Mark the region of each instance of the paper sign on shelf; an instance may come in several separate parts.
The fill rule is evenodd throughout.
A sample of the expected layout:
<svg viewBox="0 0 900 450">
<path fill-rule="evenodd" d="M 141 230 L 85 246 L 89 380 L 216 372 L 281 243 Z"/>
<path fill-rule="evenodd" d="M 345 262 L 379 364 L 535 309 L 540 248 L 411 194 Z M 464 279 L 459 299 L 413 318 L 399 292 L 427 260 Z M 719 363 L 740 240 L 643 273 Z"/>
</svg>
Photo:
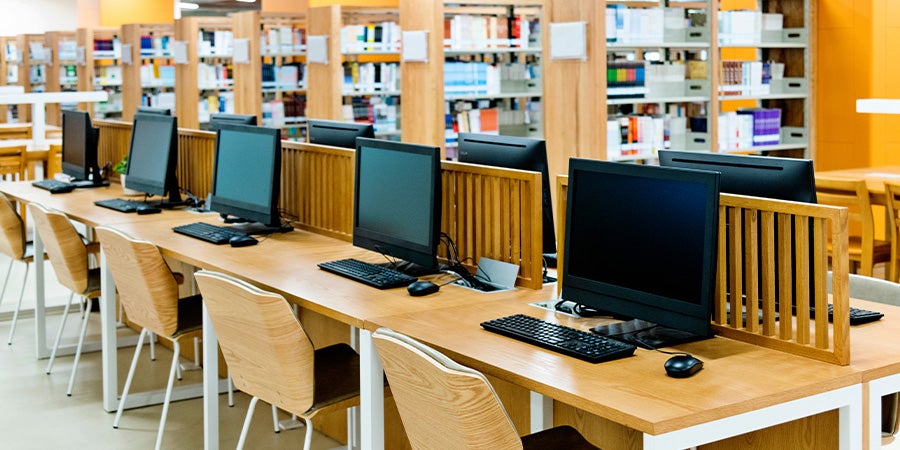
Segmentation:
<svg viewBox="0 0 900 450">
<path fill-rule="evenodd" d="M 308 36 L 307 41 L 307 63 L 328 64 L 328 36 L 324 35 L 317 36 Z"/>
<path fill-rule="evenodd" d="M 187 47 L 187 43 L 184 41 L 174 41 L 172 44 L 172 49 L 173 57 L 175 64 L 188 64 Z"/>
<path fill-rule="evenodd" d="M 415 30 L 413 31 L 402 31 L 401 52 L 401 60 L 405 62 L 428 62 L 428 30 Z"/>
<path fill-rule="evenodd" d="M 238 64 L 250 64 L 249 53 L 249 39 L 234 39 L 233 44 L 233 63 Z"/>
<path fill-rule="evenodd" d="M 562 23 L 549 23 L 550 59 L 572 59 L 587 60 L 586 45 L 586 22 L 566 22 Z"/>
<path fill-rule="evenodd" d="M 132 44 L 121 44 L 121 60 L 123 64 L 132 65 Z"/>
<path fill-rule="evenodd" d="M 79 65 L 84 66 L 85 64 L 85 47 L 83 46 L 80 46 L 76 47 L 76 64 Z"/>
</svg>

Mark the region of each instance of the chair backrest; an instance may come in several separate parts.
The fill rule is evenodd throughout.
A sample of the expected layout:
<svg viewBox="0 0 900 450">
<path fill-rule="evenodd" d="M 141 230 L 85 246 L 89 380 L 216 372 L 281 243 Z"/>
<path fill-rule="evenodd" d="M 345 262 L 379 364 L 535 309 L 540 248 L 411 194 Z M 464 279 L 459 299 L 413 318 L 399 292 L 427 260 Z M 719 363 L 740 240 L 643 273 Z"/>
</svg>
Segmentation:
<svg viewBox="0 0 900 450">
<path fill-rule="evenodd" d="M 24 256 L 26 245 L 26 238 L 24 224 L 14 205 L 4 194 L 0 193 L 0 252 L 16 260 L 21 260 Z"/>
<path fill-rule="evenodd" d="M 12 180 L 17 174 L 19 180 L 25 180 L 25 153 L 27 149 L 25 145 L 6 147 L 0 145 L 0 176 L 6 177 L 8 174 Z"/>
<path fill-rule="evenodd" d="M 855 274 L 849 274 L 849 297 L 858 299 L 871 301 L 891 305 L 900 306 L 900 284 L 886 280 Z M 828 280 L 829 294 L 830 292 L 832 273 L 830 270 L 827 275 Z"/>
<path fill-rule="evenodd" d="M 456 363 L 442 354 L 406 336 L 383 327 L 373 334 L 374 341 L 405 429 L 413 449 L 471 448 L 522 449 L 522 441 L 489 381 L 479 372 Z"/>
<path fill-rule="evenodd" d="M 194 274 L 206 308 L 216 331 L 221 349 L 237 388 L 278 407 L 298 414 L 311 409 L 314 401 L 314 347 L 283 296 L 261 290 L 239 279 L 223 274 L 204 270 Z"/>
<path fill-rule="evenodd" d="M 51 144 L 48 152 L 47 161 L 47 173 L 44 174 L 44 178 L 48 179 L 53 178 L 56 173 L 60 173 L 62 170 L 62 145 L 58 144 Z"/>
<path fill-rule="evenodd" d="M 59 283 L 74 292 L 80 294 L 85 294 L 88 287 L 88 260 L 87 248 L 73 225 L 64 214 L 57 211 L 50 210 L 37 203 L 29 203 L 28 208 L 34 220 L 36 230 L 45 246 L 45 251 L 49 258 Z"/>
<path fill-rule="evenodd" d="M 895 282 L 900 281 L 900 266 L 897 262 L 900 257 L 900 183 L 896 182 L 887 181 L 884 183 L 886 200 L 886 216 L 887 214 L 889 232 L 891 237 L 891 251 L 892 259 L 890 279 Z"/>
<path fill-rule="evenodd" d="M 31 123 L 22 123 L 20 124 L 5 124 L 0 127 L 0 139 L 32 139 L 32 128 Z"/>
<path fill-rule="evenodd" d="M 859 225 L 850 225 L 851 235 L 855 226 L 860 227 L 863 249 L 863 253 L 872 254 L 872 248 L 874 241 L 874 222 L 868 188 L 864 180 L 822 177 L 817 175 L 815 180 L 817 200 L 819 204 L 823 204 L 848 208 L 848 220 Z"/>
<path fill-rule="evenodd" d="M 95 229 L 114 278 L 121 301 L 129 320 L 161 336 L 172 336 L 178 328 L 178 305 L 179 297 L 177 281 L 156 246 L 149 242 L 135 239 L 115 229 L 103 226 Z"/>
</svg>

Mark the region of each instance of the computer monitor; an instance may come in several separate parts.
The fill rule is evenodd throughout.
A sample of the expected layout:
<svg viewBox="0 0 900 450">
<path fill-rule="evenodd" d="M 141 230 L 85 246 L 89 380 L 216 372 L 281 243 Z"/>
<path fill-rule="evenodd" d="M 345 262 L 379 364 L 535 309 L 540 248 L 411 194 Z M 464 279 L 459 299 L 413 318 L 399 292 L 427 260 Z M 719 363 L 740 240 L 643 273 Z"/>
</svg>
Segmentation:
<svg viewBox="0 0 900 450">
<path fill-rule="evenodd" d="M 458 157 L 461 162 L 532 171 L 541 173 L 542 191 L 542 224 L 543 234 L 542 241 L 544 254 L 556 254 L 556 239 L 553 216 L 549 172 L 545 141 L 540 139 L 469 133 L 459 133 L 458 142 Z"/>
<path fill-rule="evenodd" d="M 168 200 L 159 202 L 159 206 L 168 207 L 182 205 L 176 173 L 178 155 L 177 136 L 177 120 L 174 116 L 151 114 L 137 114 L 134 119 L 127 168 L 126 184 L 128 188 L 151 195 L 168 196 Z"/>
<path fill-rule="evenodd" d="M 215 147 L 213 182 L 210 200 L 210 209 L 228 215 L 232 215 L 255 223 L 241 226 L 242 231 L 254 234 L 274 232 L 281 230 L 281 222 L 278 207 L 281 179 L 281 138 L 279 129 L 227 123 L 222 123 L 218 129 Z"/>
<path fill-rule="evenodd" d="M 596 332 L 644 346 L 660 347 L 711 336 L 710 314 L 715 285 L 719 188 L 719 173 L 572 158 L 570 162 L 564 257 L 562 298 L 619 316 L 636 319 L 619 324 L 595 328 Z"/>
<path fill-rule="evenodd" d="M 226 123 L 253 125 L 257 125 L 257 115 L 237 114 L 231 114 L 222 113 L 218 114 L 211 114 L 208 129 L 210 131 L 216 132 L 221 124 Z"/>
<path fill-rule="evenodd" d="M 366 138 L 358 138 L 356 143 L 355 201 L 354 206 L 353 245 L 407 261 L 412 265 L 390 264 L 393 268 L 409 273 L 436 271 L 437 267 L 437 248 L 440 236 L 441 198 L 440 152 L 438 147 L 412 144 Z"/>
<path fill-rule="evenodd" d="M 374 128 L 372 124 L 323 120 L 313 119 L 308 119 L 308 142 L 315 144 L 333 146 L 352 149 L 356 148 L 356 137 L 374 138 Z"/>
<path fill-rule="evenodd" d="M 721 173 L 720 186 L 721 192 L 734 194 L 810 203 L 816 203 L 816 196 L 813 164 L 811 160 L 804 159 L 698 152 L 660 150 L 658 153 L 661 166 L 709 170 Z"/>
<path fill-rule="evenodd" d="M 103 180 L 100 175 L 97 160 L 97 153 L 99 133 L 99 129 L 92 127 L 90 117 L 87 112 L 67 110 L 62 110 L 62 131 L 63 135 L 62 150 L 62 172 L 66 175 L 73 178 L 72 182 L 89 181 L 93 184 L 101 184 Z"/>
<path fill-rule="evenodd" d="M 135 114 L 146 114 L 161 115 L 172 116 L 172 111 L 168 108 L 164 108 L 144 106 L 138 106 Z"/>
</svg>

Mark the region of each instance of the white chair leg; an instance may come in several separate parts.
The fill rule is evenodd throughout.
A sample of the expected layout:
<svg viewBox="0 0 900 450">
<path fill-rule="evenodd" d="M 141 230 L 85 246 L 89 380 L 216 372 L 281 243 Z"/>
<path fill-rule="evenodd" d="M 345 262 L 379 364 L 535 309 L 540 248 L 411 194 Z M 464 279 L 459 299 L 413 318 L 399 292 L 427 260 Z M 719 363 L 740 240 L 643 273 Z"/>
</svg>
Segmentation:
<svg viewBox="0 0 900 450">
<path fill-rule="evenodd" d="M 85 310 L 82 321 L 82 325 L 74 359 L 68 387 L 67 390 L 67 396 L 71 396 L 81 354 L 86 333 L 86 331 L 90 315 L 92 303 L 92 299 L 87 299 Z"/>
<path fill-rule="evenodd" d="M 150 332 L 149 333 L 149 337 L 150 357 L 151 361 L 155 361 L 156 360 L 155 347 L 155 337 L 154 333 Z"/>
<path fill-rule="evenodd" d="M 274 432 L 279 434 L 280 430 L 278 418 L 277 408 L 273 403 L 272 408 L 272 412 L 273 422 Z"/>
<path fill-rule="evenodd" d="M 248 409 L 237 446 L 237 450 L 241 450 L 243 449 L 249 427 L 256 404 L 259 399 L 255 396 L 252 398 Z"/>
<path fill-rule="evenodd" d="M 9 279 L 11 275 L 11 272 L 14 261 L 15 260 L 11 259 L 10 260 L 5 278 L 2 289 L 0 289 L 0 303 L 2 303 L 2 299 L 5 293 L 6 288 L 8 284 Z"/>
<path fill-rule="evenodd" d="M 176 361 L 175 371 L 175 375 L 178 380 L 181 381 L 182 379 L 181 369 L 180 364 L 176 363 L 178 362 Z"/>
<path fill-rule="evenodd" d="M 177 339 L 173 341 L 174 353 L 164 401 L 156 443 L 155 449 L 160 450 L 161 446 L 166 418 L 173 388 L 175 374 L 178 365 L 180 350 L 180 345 Z"/>
<path fill-rule="evenodd" d="M 58 330 L 47 367 L 45 372 L 49 375 L 51 371 L 55 358 L 58 348 L 69 311 L 74 295 L 74 293 L 71 293 L 68 301 L 65 306 L 63 314 L 62 321 Z"/>
<path fill-rule="evenodd" d="M 228 368 L 227 371 L 228 394 L 228 403 L 229 407 L 234 407 L 234 386 L 233 381 L 231 375 L 230 368 Z"/>
<path fill-rule="evenodd" d="M 12 320 L 10 331 L 8 339 L 8 345 L 11 345 L 14 335 L 16 327 L 18 316 L 20 311 L 23 298 L 24 294 L 27 284 L 28 274 L 30 266 L 29 264 L 26 264 L 25 274 L 23 279 L 17 304 L 14 313 Z M 5 289 L 5 283 L 4 285 L 4 291 Z"/>
<path fill-rule="evenodd" d="M 149 333 L 147 329 L 143 328 L 139 336 L 139 337 L 133 358 L 125 383 L 122 395 L 120 399 L 113 425 L 113 429 L 117 429 L 124 407 L 125 403 L 139 358 L 141 351 L 144 339 Z"/>
<path fill-rule="evenodd" d="M 304 418 L 306 426 L 304 444 L 304 450 L 309 450 L 311 446 L 311 442 L 313 433 L 313 425 L 311 420 L 307 418 Z"/>
</svg>

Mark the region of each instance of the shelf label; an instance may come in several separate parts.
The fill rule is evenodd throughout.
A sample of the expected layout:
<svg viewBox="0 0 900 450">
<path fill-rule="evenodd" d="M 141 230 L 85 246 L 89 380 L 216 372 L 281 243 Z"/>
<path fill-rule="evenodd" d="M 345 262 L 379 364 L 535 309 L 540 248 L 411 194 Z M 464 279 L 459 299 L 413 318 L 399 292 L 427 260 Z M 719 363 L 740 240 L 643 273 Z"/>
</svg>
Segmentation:
<svg viewBox="0 0 900 450">
<path fill-rule="evenodd" d="M 187 46 L 187 42 L 183 41 L 173 41 L 172 46 L 173 59 L 175 64 L 188 64 Z"/>
<path fill-rule="evenodd" d="M 401 60 L 404 62 L 428 62 L 428 30 L 416 30 L 414 31 L 402 31 L 401 52 Z"/>
<path fill-rule="evenodd" d="M 234 39 L 233 44 L 233 63 L 238 64 L 250 64 L 249 51 L 249 39 Z"/>
<path fill-rule="evenodd" d="M 549 24 L 550 56 L 551 59 L 575 59 L 584 61 L 587 60 L 586 45 L 586 22 L 562 22 Z"/>
<path fill-rule="evenodd" d="M 328 35 L 319 35 L 317 36 L 308 36 L 307 41 L 307 63 L 328 64 Z"/>
</svg>

